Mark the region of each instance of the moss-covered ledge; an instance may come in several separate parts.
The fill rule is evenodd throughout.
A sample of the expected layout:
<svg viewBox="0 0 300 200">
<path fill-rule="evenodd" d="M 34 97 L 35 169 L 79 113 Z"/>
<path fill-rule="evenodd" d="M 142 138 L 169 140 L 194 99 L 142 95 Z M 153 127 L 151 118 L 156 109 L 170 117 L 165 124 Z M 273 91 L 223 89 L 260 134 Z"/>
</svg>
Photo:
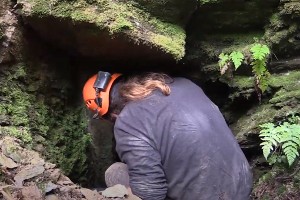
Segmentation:
<svg viewBox="0 0 300 200">
<path fill-rule="evenodd" d="M 258 126 L 261 124 L 281 120 L 292 114 L 300 113 L 300 71 L 290 71 L 286 72 L 272 75 L 269 80 L 269 89 L 263 96 L 262 103 L 260 104 L 258 103 L 247 111 L 247 113 L 242 115 L 231 127 L 237 138 L 240 142 L 251 148 L 258 145 L 257 141 L 254 141 L 258 138 L 257 135 L 259 131 Z M 243 95 L 246 98 L 252 95 L 256 92 L 250 88 L 253 88 L 253 79 L 245 76 L 235 76 L 234 83 L 236 91 L 231 95 L 232 99 L 242 97 L 239 95 Z M 254 138 L 253 144 L 248 143 L 251 142 L 251 138 Z M 245 93 L 246 90 L 249 93 Z"/>
<path fill-rule="evenodd" d="M 113 39 L 125 36 L 124 40 L 129 40 L 133 44 L 137 46 L 145 45 L 152 48 L 155 51 L 159 51 L 171 56 L 173 59 L 178 60 L 184 56 L 185 50 L 185 31 L 181 26 L 165 22 L 150 15 L 150 14 L 139 8 L 131 1 L 126 2 L 122 1 L 98 0 L 92 1 L 77 0 L 73 1 L 43 0 L 21 0 L 17 2 L 23 3 L 23 16 L 29 20 L 29 25 L 33 21 L 42 21 L 51 18 L 57 24 L 67 21 L 71 22 L 73 25 L 73 32 L 69 30 L 67 35 L 60 35 L 61 40 L 69 40 L 73 37 L 78 37 L 78 31 L 76 28 L 81 25 L 85 25 L 85 29 L 79 30 L 81 34 L 88 34 L 90 38 L 100 38 L 104 31 L 106 33 Z M 52 30 L 50 34 L 42 36 L 45 38 L 50 37 L 56 30 Z M 86 41 L 76 41 L 77 45 L 84 45 Z M 57 27 L 51 27 L 51 22 L 47 21 L 49 23 L 44 26 L 50 26 L 48 29 L 55 29 Z M 33 29 L 38 29 L 37 24 L 32 23 Z M 99 49 L 103 48 L 103 46 L 97 44 Z M 116 51 L 116 56 L 120 52 Z M 86 38 L 79 38 L 77 40 L 84 39 Z M 112 48 L 109 45 L 107 49 Z"/>
</svg>

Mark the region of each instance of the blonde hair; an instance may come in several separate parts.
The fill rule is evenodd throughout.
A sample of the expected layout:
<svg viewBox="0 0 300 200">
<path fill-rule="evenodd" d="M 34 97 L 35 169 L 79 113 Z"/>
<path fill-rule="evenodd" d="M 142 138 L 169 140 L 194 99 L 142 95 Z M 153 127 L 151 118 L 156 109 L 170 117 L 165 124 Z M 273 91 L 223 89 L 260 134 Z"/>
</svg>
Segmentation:
<svg viewBox="0 0 300 200">
<path fill-rule="evenodd" d="M 172 82 L 172 80 L 168 75 L 159 73 L 149 73 L 144 76 L 140 75 L 141 76 L 136 76 L 129 79 L 122 84 L 121 85 L 119 90 L 121 98 L 122 96 L 126 102 L 138 100 L 142 99 L 150 95 L 154 90 L 159 89 L 163 94 L 167 96 L 170 94 L 171 90 L 169 86 L 168 87 L 168 83 Z"/>
</svg>

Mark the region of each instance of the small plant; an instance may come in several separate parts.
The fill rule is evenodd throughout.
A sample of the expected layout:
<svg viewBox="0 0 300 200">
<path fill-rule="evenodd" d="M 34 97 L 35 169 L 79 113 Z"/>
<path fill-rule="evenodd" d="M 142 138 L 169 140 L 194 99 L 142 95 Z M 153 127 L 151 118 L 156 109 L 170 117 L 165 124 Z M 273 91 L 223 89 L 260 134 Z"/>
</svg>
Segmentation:
<svg viewBox="0 0 300 200">
<path fill-rule="evenodd" d="M 267 123 L 260 125 L 261 130 L 259 136 L 263 142 L 260 145 L 262 146 L 263 154 L 266 159 L 270 164 L 279 163 L 287 161 L 287 162 L 290 167 L 299 155 L 300 141 L 300 117 L 292 117 L 287 121 L 281 124 L 277 125 L 271 123 Z"/>
<path fill-rule="evenodd" d="M 236 70 L 241 66 L 243 62 L 246 64 L 250 64 L 252 67 L 252 71 L 254 75 L 255 81 L 255 87 L 259 94 L 264 92 L 267 89 L 268 85 L 268 79 L 270 75 L 266 67 L 268 58 L 270 54 L 270 50 L 268 46 L 263 44 L 258 43 L 254 43 L 249 50 L 250 51 L 250 55 L 248 55 L 239 51 L 234 51 L 229 54 L 221 53 L 219 56 L 219 62 L 218 62 L 220 69 L 221 75 L 225 74 L 225 73 L 228 69 L 232 70 L 232 69 Z M 250 60 L 250 62 L 247 61 Z"/>
<path fill-rule="evenodd" d="M 223 75 L 232 65 L 233 64 L 236 71 L 239 67 L 240 67 L 243 61 L 244 57 L 244 55 L 239 51 L 233 51 L 230 55 L 222 53 L 219 56 L 219 63 L 221 74 Z"/>
<path fill-rule="evenodd" d="M 7 135 L 20 139 L 23 143 L 27 144 L 31 144 L 33 140 L 29 129 L 26 127 L 6 126 L 2 127 L 1 125 L 0 128 L 0 135 Z"/>
<path fill-rule="evenodd" d="M 270 75 L 266 67 L 267 60 L 270 54 L 270 51 L 267 45 L 265 45 L 257 43 L 258 44 L 254 44 L 250 50 L 250 51 L 252 54 L 252 59 L 253 61 L 251 63 L 252 67 L 252 71 L 255 75 L 255 86 L 257 86 L 262 92 L 262 93 L 267 89 L 268 85 L 268 79 Z"/>
</svg>

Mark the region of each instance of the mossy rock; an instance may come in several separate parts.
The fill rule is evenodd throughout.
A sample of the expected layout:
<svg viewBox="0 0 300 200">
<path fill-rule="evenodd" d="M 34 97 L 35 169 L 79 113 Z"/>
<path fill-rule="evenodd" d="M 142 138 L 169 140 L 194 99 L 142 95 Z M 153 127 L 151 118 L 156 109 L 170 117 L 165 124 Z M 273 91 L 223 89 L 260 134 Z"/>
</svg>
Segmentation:
<svg viewBox="0 0 300 200">
<path fill-rule="evenodd" d="M 299 162 L 290 168 L 287 168 L 282 165 L 277 165 L 270 167 L 268 171 L 261 176 L 255 183 L 252 193 L 252 199 L 263 199 L 261 200 L 268 199 L 276 200 L 287 199 L 298 199 L 299 195 L 300 195 L 299 190 L 300 183 Z"/>
<path fill-rule="evenodd" d="M 269 122 L 274 122 L 277 120 L 283 119 L 293 114 L 300 113 L 300 71 L 292 71 L 284 73 L 272 75 L 269 80 L 269 90 L 263 95 L 262 104 L 254 104 L 253 107 L 246 111 L 247 114 L 244 113 L 231 127 L 237 138 L 239 142 L 243 143 L 250 148 L 259 145 L 258 135 L 259 131 L 258 126 L 261 124 Z M 234 84 L 239 90 L 231 95 L 232 98 L 240 98 L 241 95 L 248 96 L 255 94 L 255 90 L 250 90 L 253 86 L 253 78 L 235 76 Z M 250 93 L 245 93 L 246 90 Z M 255 140 L 251 140 L 252 137 Z M 254 142 L 251 144 L 249 143 Z"/>
<path fill-rule="evenodd" d="M 286 1 L 281 1 L 278 8 L 278 12 L 274 13 L 270 18 L 269 23 L 266 27 L 265 32 L 264 39 L 272 48 L 273 53 L 284 58 L 290 57 L 298 54 L 300 47 L 300 40 L 296 38 L 299 33 L 299 29 L 300 23 L 299 24 L 300 10 L 300 2 L 292 0 L 284 0 Z"/>
<path fill-rule="evenodd" d="M 88 57 L 95 57 L 114 60 L 128 60 L 141 57 L 144 59 L 169 60 L 179 60 L 184 56 L 185 50 L 185 31 L 181 25 L 169 22 L 153 16 L 139 6 L 133 1 L 120 1 L 96 0 L 89 3 L 83 0 L 69 1 L 26 0 L 22 0 L 23 6 L 23 17 L 44 39 L 61 48 L 66 50 L 70 53 Z"/>
<path fill-rule="evenodd" d="M 223 52 L 229 52 L 233 50 L 240 50 L 246 48 L 246 46 L 258 40 L 267 44 L 272 49 L 272 53 L 277 56 L 283 58 L 287 58 L 298 55 L 300 49 L 299 20 L 299 2 L 294 0 L 280 1 L 275 0 L 265 1 L 254 1 L 245 2 L 235 1 L 230 4 L 225 1 L 211 1 L 199 7 L 193 18 L 192 18 L 187 30 L 188 39 L 187 42 L 187 51 L 186 60 L 198 64 L 210 64 L 218 60 L 219 54 Z"/>
<path fill-rule="evenodd" d="M 82 176 L 86 173 L 88 164 L 87 159 L 87 152 L 90 142 L 90 136 L 87 131 L 87 124 L 85 110 L 82 105 L 77 107 L 72 104 L 68 106 L 64 105 L 64 101 L 68 105 L 66 97 L 71 95 L 70 91 L 67 87 L 67 83 L 60 83 L 55 86 L 55 77 L 56 73 L 53 67 L 51 73 L 47 73 L 42 69 L 40 64 L 37 69 L 34 65 L 24 62 L 10 66 L 2 67 L 0 71 L 0 82 L 1 86 L 0 91 L 0 114 L 1 118 L 0 133 L 1 136 L 8 135 L 18 138 L 26 147 L 33 148 L 39 146 L 42 154 L 55 163 L 68 175 L 76 181 L 81 181 Z M 59 101 L 52 102 L 51 100 L 56 94 Z M 32 83 L 35 89 L 32 91 Z"/>
<path fill-rule="evenodd" d="M 263 32 L 259 32 L 255 31 L 256 32 L 240 33 L 213 33 L 207 34 L 203 33 L 198 35 L 193 35 L 188 38 L 188 45 L 187 54 L 185 58 L 188 62 L 198 61 L 204 64 L 208 63 L 217 62 L 218 60 L 218 56 L 222 53 L 230 53 L 233 51 L 242 51 L 250 45 L 254 43 L 256 38 L 260 38 L 263 36 Z"/>
<path fill-rule="evenodd" d="M 300 16 L 300 2 L 296 0 L 284 0 L 286 1 L 281 1 L 283 2 L 281 11 L 280 12 L 281 15 L 288 15 L 292 17 L 293 18 L 299 18 Z"/>
<path fill-rule="evenodd" d="M 176 24 L 180 24 L 185 25 L 196 8 L 197 4 L 197 0 L 188 0 L 184 1 L 180 0 L 165 0 L 161 1 L 153 0 L 133 0 L 132 2 L 136 4 L 139 8 L 164 21 Z"/>
<path fill-rule="evenodd" d="M 212 33 L 217 32 L 247 32 L 251 30 L 259 30 L 268 22 L 268 18 L 277 8 L 278 4 L 278 0 L 258 1 L 254 0 L 250 1 L 232 1 L 229 3 L 225 0 L 199 0 L 200 4 L 201 4 L 195 15 L 193 21 L 192 19 L 193 26 L 199 33 L 204 32 L 208 32 Z"/>
</svg>

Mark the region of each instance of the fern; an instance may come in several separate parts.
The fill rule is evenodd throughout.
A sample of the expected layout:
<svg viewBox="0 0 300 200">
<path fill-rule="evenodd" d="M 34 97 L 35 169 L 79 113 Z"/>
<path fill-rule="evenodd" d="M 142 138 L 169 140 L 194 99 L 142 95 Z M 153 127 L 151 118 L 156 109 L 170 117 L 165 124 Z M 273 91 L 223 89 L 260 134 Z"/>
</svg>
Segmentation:
<svg viewBox="0 0 300 200">
<path fill-rule="evenodd" d="M 300 122 L 300 117 L 295 117 L 294 120 L 286 122 L 277 126 L 272 123 L 267 123 L 260 125 L 261 130 L 259 136 L 263 142 L 260 145 L 262 146 L 263 154 L 267 161 L 272 164 L 274 156 L 276 157 L 275 161 L 282 156 L 281 153 L 285 156 L 289 166 L 291 166 L 296 159 L 299 155 L 300 141 L 300 127 L 299 120 Z M 272 155 L 273 158 L 271 159 Z"/>
<path fill-rule="evenodd" d="M 252 67 L 252 71 L 254 75 L 255 81 L 255 88 L 256 88 L 260 99 L 261 93 L 262 93 L 268 88 L 269 82 L 268 82 L 270 75 L 266 67 L 268 58 L 270 54 L 270 50 L 267 45 L 262 44 L 258 43 L 254 43 L 250 49 L 251 56 L 250 58 L 252 62 L 250 64 Z M 234 66 L 235 70 L 236 70 L 241 66 L 243 62 L 248 63 L 248 60 L 247 62 L 243 53 L 239 51 L 234 51 L 229 54 L 220 53 L 219 58 L 219 62 L 218 62 L 220 69 L 221 75 L 222 75 L 232 66 Z"/>
<path fill-rule="evenodd" d="M 229 55 L 222 53 L 219 55 L 219 62 L 218 62 L 220 69 L 221 74 L 224 74 L 225 72 L 228 68 L 230 64 L 230 59 Z"/>
<path fill-rule="evenodd" d="M 262 93 L 266 90 L 268 86 L 268 82 L 270 74 L 267 69 L 266 67 L 266 63 L 268 58 L 270 54 L 270 50 L 267 45 L 257 43 L 255 44 L 254 44 L 250 50 L 250 51 L 252 55 L 252 60 L 253 60 L 251 64 L 252 66 L 252 71 L 255 75 L 255 83 L 257 87 L 261 90 L 261 94 Z"/>
<path fill-rule="evenodd" d="M 267 45 L 259 44 L 261 43 L 257 43 L 255 44 L 254 44 L 250 50 L 252 54 L 254 60 L 264 60 L 270 53 L 270 51 Z"/>
<path fill-rule="evenodd" d="M 240 67 L 244 58 L 244 56 L 241 52 L 237 51 L 233 51 L 229 56 L 233 63 L 235 67 L 235 69 L 239 69 L 237 68 Z"/>
</svg>

